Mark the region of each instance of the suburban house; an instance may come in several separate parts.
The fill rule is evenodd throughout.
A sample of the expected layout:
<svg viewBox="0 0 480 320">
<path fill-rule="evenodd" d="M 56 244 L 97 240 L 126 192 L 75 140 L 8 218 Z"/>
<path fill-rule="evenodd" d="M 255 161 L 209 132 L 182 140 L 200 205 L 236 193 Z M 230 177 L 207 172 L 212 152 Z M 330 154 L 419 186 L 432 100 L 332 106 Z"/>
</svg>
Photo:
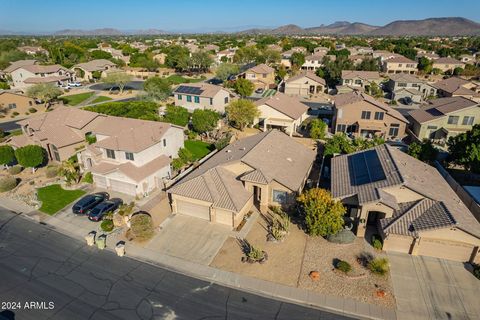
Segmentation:
<svg viewBox="0 0 480 320">
<path fill-rule="evenodd" d="M 447 72 L 452 73 L 455 68 L 462 68 L 462 70 L 465 66 L 465 63 L 462 62 L 456 59 L 449 57 L 444 57 L 433 60 L 432 68 L 434 69 L 438 69 L 445 73 Z"/>
<path fill-rule="evenodd" d="M 417 61 L 421 58 L 425 58 L 431 61 L 437 59 L 441 57 L 437 54 L 433 52 L 421 52 L 419 50 L 416 57 Z"/>
<path fill-rule="evenodd" d="M 253 83 L 256 89 L 260 88 L 265 89 L 273 88 L 276 86 L 275 81 L 275 69 L 265 64 L 259 64 L 259 65 L 252 67 L 248 69 L 243 73 L 240 76 L 245 78 Z"/>
<path fill-rule="evenodd" d="M 18 114 L 24 115 L 27 113 L 33 113 L 28 109 L 35 108 L 38 112 L 37 106 L 35 100 L 29 97 L 22 94 L 13 92 L 5 91 L 0 91 L 0 116 L 8 116 L 15 112 L 20 113 Z"/>
<path fill-rule="evenodd" d="M 302 70 L 308 70 L 315 71 L 323 66 L 322 62 L 325 56 L 326 55 L 320 54 L 313 54 L 305 57 L 305 61 L 301 67 Z M 331 56 L 327 56 L 330 57 L 331 59 Z"/>
<path fill-rule="evenodd" d="M 284 66 L 286 69 L 290 69 L 292 67 L 291 60 L 291 56 L 296 52 L 301 53 L 305 55 L 307 53 L 307 49 L 303 47 L 294 47 L 289 50 L 285 51 L 282 53 L 281 54 L 281 60 L 280 64 Z"/>
<path fill-rule="evenodd" d="M 440 81 L 433 84 L 433 86 L 437 88 L 438 96 L 441 97 L 452 97 L 459 96 L 474 100 L 480 102 L 480 86 L 478 86 L 472 82 L 458 77 L 451 77 Z"/>
<path fill-rule="evenodd" d="M 274 128 L 279 129 L 291 136 L 295 133 L 302 123 L 308 116 L 307 114 L 308 108 L 305 104 L 301 103 L 298 99 L 281 93 L 276 93 L 275 95 L 263 98 L 254 102 L 260 113 L 259 117 L 254 120 L 254 125 L 258 124 L 264 131 Z"/>
<path fill-rule="evenodd" d="M 14 88 L 23 90 L 33 85 L 43 83 L 50 83 L 56 85 L 64 85 L 71 81 L 75 80 L 75 76 L 74 72 L 59 65 L 47 65 L 29 64 L 21 66 L 10 72 L 12 80 L 12 84 Z"/>
<path fill-rule="evenodd" d="M 291 96 L 296 96 L 307 97 L 315 95 L 321 93 L 325 92 L 326 88 L 326 83 L 324 79 L 319 77 L 314 73 L 310 71 L 303 71 L 296 75 L 285 80 L 284 93 Z"/>
<path fill-rule="evenodd" d="M 366 94 L 358 91 L 337 95 L 334 100 L 334 113 L 332 129 L 334 133 L 342 132 L 358 137 L 371 138 L 369 137 L 380 136 L 386 139 L 396 139 L 404 137 L 406 128 L 408 121 L 398 111 Z"/>
<path fill-rule="evenodd" d="M 218 64 L 222 62 L 233 62 L 233 57 L 235 56 L 236 50 L 237 49 L 231 48 L 227 48 L 227 49 L 219 51 L 215 54 L 215 62 Z"/>
<path fill-rule="evenodd" d="M 79 162 L 83 165 L 83 170 L 91 172 L 95 183 L 97 187 L 134 196 L 146 196 L 153 190 L 164 187 L 163 179 L 171 178 L 171 170 L 170 165 L 172 158 L 177 157 L 179 149 L 184 146 L 184 139 L 183 128 L 172 125 L 168 123 L 108 116 L 102 117 L 103 121 L 89 131 L 87 135 L 96 137 L 96 142 L 86 146 L 86 148 L 78 154 Z"/>
<path fill-rule="evenodd" d="M 191 112 L 197 109 L 211 109 L 221 113 L 225 113 L 225 107 L 230 101 L 233 96 L 231 92 L 223 87 L 211 84 L 201 82 L 199 83 L 189 83 L 181 84 L 174 89 L 173 92 L 176 106 L 181 106 L 186 108 Z"/>
<path fill-rule="evenodd" d="M 473 55 L 467 54 L 463 54 L 459 56 L 460 60 L 460 61 L 466 64 L 475 64 L 476 60 L 475 56 Z"/>
<path fill-rule="evenodd" d="M 219 51 L 219 46 L 218 46 L 214 44 L 209 44 L 204 47 L 205 52 L 206 51 L 211 51 L 215 53 Z"/>
<path fill-rule="evenodd" d="M 341 76 L 342 82 L 341 81 L 342 86 L 347 86 L 359 88 L 364 89 L 372 83 L 376 83 L 378 86 L 383 80 L 378 71 L 369 71 L 347 70 L 342 70 Z"/>
<path fill-rule="evenodd" d="M 347 48 L 349 51 L 351 56 L 352 55 L 373 55 L 374 50 L 370 47 L 355 46 Z"/>
<path fill-rule="evenodd" d="M 108 70 L 116 69 L 116 64 L 108 60 L 104 59 L 93 60 L 85 63 L 76 64 L 73 69 L 76 73 L 77 79 L 80 79 L 84 81 L 89 81 L 97 78 L 102 78 L 106 76 Z"/>
<path fill-rule="evenodd" d="M 24 52 L 29 55 L 43 54 L 44 55 L 48 56 L 49 54 L 48 50 L 45 49 L 41 47 L 35 46 L 23 46 L 16 48 L 20 51 Z"/>
<path fill-rule="evenodd" d="M 389 75 L 389 80 L 386 87 L 391 95 L 391 99 L 397 101 L 401 99 L 410 98 L 413 102 L 420 103 L 423 99 L 427 99 L 429 97 L 435 97 L 437 93 L 436 88 L 432 85 L 414 75 L 401 73 L 399 74 L 395 74 Z"/>
<path fill-rule="evenodd" d="M 341 201 L 347 209 L 345 216 L 346 223 L 353 228 L 353 232 L 362 237 L 378 233 L 383 238 L 383 250 L 435 257 L 465 262 L 480 262 L 479 248 L 480 244 L 480 224 L 437 170 L 425 163 L 412 157 L 401 151 L 386 144 L 347 155 L 336 156 L 332 159 L 331 176 L 331 190 L 333 197 Z"/>
<path fill-rule="evenodd" d="M 13 62 L 11 62 L 9 66 L 4 69 L 3 72 L 6 75 L 11 76 L 11 73 L 21 67 L 27 66 L 30 65 L 34 65 L 38 64 L 38 61 L 33 59 L 28 59 L 30 60 L 20 60 Z"/>
<path fill-rule="evenodd" d="M 236 141 L 218 152 L 168 190 L 173 213 L 191 216 L 235 228 L 239 225 L 247 213 L 257 207 L 262 212 L 266 212 L 269 206 L 289 206 L 295 203 L 296 196 L 302 192 L 305 183 L 310 173 L 316 153 L 283 133 L 276 130 L 271 130 Z"/>
<path fill-rule="evenodd" d="M 380 62 L 397 57 L 401 57 L 401 55 L 384 50 L 374 50 L 372 54 L 372 57 L 375 59 L 380 59 Z"/>
<path fill-rule="evenodd" d="M 401 73 L 416 74 L 418 70 L 417 67 L 417 62 L 414 61 L 403 56 L 397 55 L 397 56 L 389 59 L 383 60 L 382 65 L 383 71 L 387 73 Z"/>
<path fill-rule="evenodd" d="M 153 56 L 153 60 L 157 62 L 162 65 L 166 63 L 165 62 L 167 55 L 164 53 L 158 53 Z"/>
<path fill-rule="evenodd" d="M 317 54 L 326 55 L 330 50 L 329 48 L 320 46 L 321 47 L 318 47 L 314 48 L 313 54 Z"/>
<path fill-rule="evenodd" d="M 417 110 L 411 111 L 409 115 L 411 126 L 411 130 L 419 140 L 430 139 L 440 142 L 446 142 L 448 138 L 472 129 L 472 126 L 480 123 L 480 106 L 478 102 L 462 97 L 450 97 L 446 98 L 440 98 L 429 101 L 428 105 Z"/>
</svg>

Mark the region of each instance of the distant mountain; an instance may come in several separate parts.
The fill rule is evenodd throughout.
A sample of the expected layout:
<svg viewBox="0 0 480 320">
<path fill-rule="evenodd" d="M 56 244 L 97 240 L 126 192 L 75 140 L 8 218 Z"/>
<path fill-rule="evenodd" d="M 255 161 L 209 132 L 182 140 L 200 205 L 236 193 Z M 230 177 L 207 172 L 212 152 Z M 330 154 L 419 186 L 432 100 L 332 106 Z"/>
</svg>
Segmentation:
<svg viewBox="0 0 480 320">
<path fill-rule="evenodd" d="M 368 34 L 375 35 L 402 36 L 400 35 L 427 36 L 443 35 L 445 36 L 468 35 L 480 35 L 480 24 L 468 19 L 459 17 L 453 17 L 449 18 L 433 18 L 421 20 L 415 20 L 395 21 L 373 31 Z"/>
<path fill-rule="evenodd" d="M 340 22 L 336 22 L 327 26 L 323 25 L 316 27 L 306 28 L 305 30 L 310 34 L 320 34 L 341 35 L 358 35 L 367 34 L 372 31 L 380 27 L 378 27 L 356 22 L 352 23 L 342 21 Z"/>
<path fill-rule="evenodd" d="M 111 28 L 105 28 L 101 29 L 88 30 L 70 29 L 66 29 L 54 32 L 53 35 L 62 36 L 116 36 L 125 34 L 125 33 L 119 30 Z"/>
<path fill-rule="evenodd" d="M 297 25 L 292 24 L 288 24 L 290 25 L 281 26 L 277 28 L 270 30 L 269 34 L 280 35 L 287 35 L 302 34 L 306 33 L 305 29 L 302 28 Z"/>
<path fill-rule="evenodd" d="M 137 35 L 158 35 L 167 34 L 167 32 L 163 30 L 155 29 L 148 29 L 144 30 L 136 30 L 129 32 L 129 33 Z"/>
</svg>

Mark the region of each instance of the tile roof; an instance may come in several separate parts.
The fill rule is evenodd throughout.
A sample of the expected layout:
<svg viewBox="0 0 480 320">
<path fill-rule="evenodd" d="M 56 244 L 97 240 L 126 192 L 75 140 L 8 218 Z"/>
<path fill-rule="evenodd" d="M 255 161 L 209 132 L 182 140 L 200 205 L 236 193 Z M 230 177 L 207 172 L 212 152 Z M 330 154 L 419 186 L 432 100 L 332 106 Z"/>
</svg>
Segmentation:
<svg viewBox="0 0 480 320">
<path fill-rule="evenodd" d="M 429 165 L 385 144 L 352 154 L 339 156 L 332 159 L 332 195 L 337 198 L 344 198 L 357 196 L 359 204 L 382 202 L 391 202 L 392 198 L 378 191 L 380 189 L 388 193 L 388 187 L 404 187 L 424 196 L 424 201 L 421 205 L 407 208 L 408 204 L 397 203 L 399 207 L 394 213 L 394 218 L 402 216 L 408 212 L 411 212 L 401 219 L 411 224 L 416 221 L 413 225 L 417 231 L 454 225 L 455 227 L 480 238 L 480 224 L 437 170 Z M 352 155 L 366 152 L 374 149 L 380 161 L 385 178 L 356 186 L 354 180 L 356 170 L 349 160 Z M 389 225 L 393 221 L 386 219 L 384 226 Z M 404 226 L 400 230 L 409 230 L 408 229 Z M 417 211 L 412 211 L 415 207 Z"/>
<path fill-rule="evenodd" d="M 62 81 L 70 79 L 70 77 L 65 75 L 63 76 L 57 76 L 37 77 L 30 77 L 24 80 L 24 83 L 33 83 L 31 84 L 40 83 L 55 83 L 59 81 Z"/>
<path fill-rule="evenodd" d="M 409 112 L 410 117 L 419 123 L 422 123 L 446 116 L 450 113 L 478 105 L 478 103 L 474 101 L 461 96 L 457 96 L 453 97 L 439 98 L 430 100 L 428 105 L 419 109 Z"/>
<path fill-rule="evenodd" d="M 389 74 L 388 77 L 392 80 L 396 82 L 419 83 L 424 83 L 425 81 L 421 79 L 414 75 L 403 73 L 399 73 L 397 74 Z"/>
<path fill-rule="evenodd" d="M 36 74 L 41 73 L 53 73 L 57 72 L 61 70 L 68 72 L 72 72 L 71 70 L 67 69 L 62 66 L 57 64 L 53 65 L 44 65 L 32 64 L 20 67 L 28 71 Z"/>
<path fill-rule="evenodd" d="M 300 102 L 297 98 L 286 95 L 282 93 L 277 92 L 275 95 L 268 97 L 263 98 L 254 102 L 255 106 L 267 105 L 272 108 L 282 113 L 295 120 L 300 118 L 304 114 L 308 111 L 308 106 Z"/>
<path fill-rule="evenodd" d="M 288 83 L 301 79 L 305 77 L 309 79 L 317 82 L 325 86 L 326 84 L 325 80 L 322 78 L 317 76 L 314 72 L 310 71 L 303 71 L 298 74 L 292 77 L 288 78 L 285 82 Z"/>
<path fill-rule="evenodd" d="M 24 66 L 36 64 L 39 61 L 35 60 L 17 60 L 19 61 L 11 62 L 9 66 L 3 70 L 6 73 L 10 73 L 21 67 L 25 67 Z"/>
<path fill-rule="evenodd" d="M 266 176 L 265 175 L 261 170 L 257 169 L 251 171 L 246 173 L 240 177 L 240 180 L 245 181 L 262 184 L 267 184 L 271 182 L 271 178 Z"/>
<path fill-rule="evenodd" d="M 181 87 L 189 87 L 198 88 L 202 91 L 199 94 L 189 93 L 189 95 L 211 98 L 215 97 L 216 94 L 222 90 L 228 91 L 228 90 L 221 86 L 211 84 L 202 82 L 198 82 L 200 83 L 189 83 L 179 84 L 172 92 L 177 93 L 177 90 Z M 185 94 L 184 92 L 178 92 L 178 93 Z"/>
<path fill-rule="evenodd" d="M 266 74 L 273 73 L 274 71 L 274 69 L 265 64 L 259 64 L 246 70 L 246 72 L 252 72 L 260 74 Z"/>
<path fill-rule="evenodd" d="M 443 57 L 433 60 L 433 64 L 457 64 L 464 65 L 464 63 L 456 59 L 449 57 Z"/>
<path fill-rule="evenodd" d="M 386 63 L 404 63 L 415 64 L 415 67 L 417 64 L 418 63 L 406 57 L 399 55 L 395 56 L 395 57 L 385 60 Z"/>
<path fill-rule="evenodd" d="M 74 65 L 74 68 L 80 68 L 90 72 L 95 71 L 106 70 L 108 66 L 109 67 L 113 67 L 116 66 L 115 63 L 105 59 L 95 59 L 97 60 L 93 60 L 83 63 L 81 63 Z"/>
<path fill-rule="evenodd" d="M 451 77 L 440 81 L 433 84 L 431 85 L 438 89 L 446 92 L 451 94 L 464 95 L 476 95 L 476 92 L 465 87 L 465 85 L 471 84 L 470 83 L 470 81 L 457 77 Z"/>
<path fill-rule="evenodd" d="M 371 80 L 380 79 L 381 77 L 378 71 L 368 71 L 348 70 L 342 70 L 342 73 L 341 78 L 344 79 L 351 79 L 358 78 L 366 80 Z"/>
</svg>

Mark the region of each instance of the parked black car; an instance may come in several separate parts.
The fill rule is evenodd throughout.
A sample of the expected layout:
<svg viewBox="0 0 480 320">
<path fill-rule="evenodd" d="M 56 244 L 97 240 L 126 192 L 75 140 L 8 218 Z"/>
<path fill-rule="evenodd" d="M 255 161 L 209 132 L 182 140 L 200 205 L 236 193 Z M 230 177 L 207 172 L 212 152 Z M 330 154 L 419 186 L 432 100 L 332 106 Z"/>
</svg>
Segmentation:
<svg viewBox="0 0 480 320">
<path fill-rule="evenodd" d="M 99 221 L 103 219 L 103 218 L 107 213 L 115 211 L 119 206 L 123 204 L 123 200 L 119 198 L 112 198 L 112 199 L 102 202 L 90 210 L 89 214 L 88 219 L 92 221 Z"/>
<path fill-rule="evenodd" d="M 85 196 L 78 201 L 73 205 L 72 210 L 74 214 L 88 214 L 90 209 L 91 209 L 100 203 L 104 201 L 109 199 L 109 194 L 106 192 L 98 192 L 100 193 L 96 193 Z"/>
</svg>

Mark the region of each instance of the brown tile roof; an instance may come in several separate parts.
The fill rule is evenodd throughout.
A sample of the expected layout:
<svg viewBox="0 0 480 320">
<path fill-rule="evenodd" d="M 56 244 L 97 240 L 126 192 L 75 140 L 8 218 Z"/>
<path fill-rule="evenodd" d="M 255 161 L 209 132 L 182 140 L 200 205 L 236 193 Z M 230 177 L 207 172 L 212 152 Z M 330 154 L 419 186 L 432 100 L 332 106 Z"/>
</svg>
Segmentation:
<svg viewBox="0 0 480 320">
<path fill-rule="evenodd" d="M 449 114 L 449 113 L 472 107 L 479 104 L 475 101 L 459 96 L 455 97 L 451 97 L 441 98 L 430 100 L 428 105 L 420 109 L 409 112 L 410 117 L 412 117 L 416 122 L 421 123 L 427 122 L 435 119 L 443 117 Z"/>
<path fill-rule="evenodd" d="M 24 83 L 29 83 L 33 84 L 40 83 L 55 83 L 59 81 L 62 81 L 70 79 L 70 77 L 68 76 L 48 76 L 46 77 L 30 77 L 24 80 Z"/>
<path fill-rule="evenodd" d="M 257 169 L 248 172 L 241 176 L 240 180 L 245 181 L 262 184 L 267 184 L 271 182 L 271 178 L 266 176 L 261 170 Z"/>
<path fill-rule="evenodd" d="M 469 94 L 473 95 L 476 93 L 472 90 L 468 89 L 464 87 L 465 85 L 470 84 L 470 82 L 464 79 L 457 77 L 451 77 L 440 81 L 433 84 L 434 87 L 445 92 L 452 94 L 456 93 L 459 94 L 458 92 L 463 92 L 464 96 Z M 465 90 L 460 90 L 463 89 Z"/>
<path fill-rule="evenodd" d="M 317 82 L 325 86 L 326 84 L 325 80 L 322 78 L 317 76 L 314 72 L 310 71 L 303 71 L 298 74 L 292 77 L 289 78 L 284 82 L 289 83 L 295 81 L 304 77 L 305 77 L 312 80 Z"/>
<path fill-rule="evenodd" d="M 464 63 L 456 59 L 449 57 L 443 57 L 441 58 L 440 58 L 433 60 L 433 64 L 459 64 L 464 65 Z"/>
<path fill-rule="evenodd" d="M 305 104 L 301 103 L 297 98 L 286 95 L 282 93 L 276 93 L 275 95 L 268 97 L 263 98 L 254 102 L 256 106 L 267 105 L 272 108 L 282 113 L 295 120 L 301 117 L 305 113 L 307 112 L 308 108 Z"/>
<path fill-rule="evenodd" d="M 112 67 L 117 66 L 114 63 L 108 60 L 104 59 L 95 59 L 97 60 L 92 60 L 85 63 L 80 63 L 75 65 L 74 68 L 80 68 L 90 72 L 95 71 L 99 71 L 106 70 L 108 66 L 109 67 Z"/>
<path fill-rule="evenodd" d="M 265 64 L 259 64 L 259 65 L 252 67 L 246 70 L 246 72 L 253 72 L 259 74 L 266 74 L 273 73 L 275 70 L 271 67 Z"/>
<path fill-rule="evenodd" d="M 399 55 L 398 55 L 394 57 L 384 61 L 387 63 L 403 63 L 416 64 L 418 63 L 406 57 Z"/>
<path fill-rule="evenodd" d="M 39 61 L 35 60 L 17 60 L 19 61 L 11 62 L 9 66 L 3 70 L 6 73 L 10 73 L 19 68 L 24 66 L 36 64 Z"/>
<path fill-rule="evenodd" d="M 381 79 L 379 72 L 375 71 L 369 71 L 349 70 L 342 70 L 342 73 L 341 78 L 344 79 L 351 79 L 358 78 L 368 80 L 372 80 Z"/>
<path fill-rule="evenodd" d="M 347 105 L 363 101 L 369 103 L 378 107 L 383 110 L 389 115 L 403 122 L 408 123 L 408 121 L 401 113 L 384 103 L 379 101 L 372 97 L 362 92 L 356 91 L 347 93 L 334 96 L 335 107 L 340 108 Z"/>
<path fill-rule="evenodd" d="M 192 87 L 201 89 L 201 93 L 197 95 L 203 97 L 211 98 L 215 97 L 216 94 L 222 90 L 228 91 L 228 90 L 221 86 L 211 84 L 202 82 L 199 83 L 187 83 L 181 84 L 176 87 L 173 92 L 176 93 L 178 88 L 179 89 L 182 85 L 182 87 Z M 188 94 L 194 96 L 197 94 Z"/>
<path fill-rule="evenodd" d="M 392 80 L 396 82 L 419 83 L 424 83 L 425 81 L 421 79 L 414 75 L 404 73 L 400 73 L 398 74 L 389 74 L 388 77 Z"/>
<path fill-rule="evenodd" d="M 32 64 L 20 67 L 28 71 L 36 74 L 41 73 L 53 73 L 57 72 L 61 70 L 68 72 L 72 72 L 71 70 L 67 69 L 62 66 L 57 64 L 53 65 L 44 65 Z"/>
<path fill-rule="evenodd" d="M 434 168 L 421 161 L 414 158 L 399 150 L 384 144 L 373 148 L 347 155 L 338 156 L 332 159 L 332 195 L 337 198 L 344 198 L 354 196 L 358 197 L 359 204 L 382 202 L 382 195 L 378 189 L 384 189 L 388 194 L 388 187 L 397 186 L 403 186 L 416 192 L 426 198 L 419 215 L 412 212 L 407 220 L 418 230 L 443 227 L 453 222 L 455 227 L 480 238 L 480 224 L 466 207 L 439 172 Z M 368 182 L 361 184 L 356 183 L 355 177 L 364 175 L 363 169 L 352 161 L 354 155 L 365 154 L 374 150 L 382 167 L 369 168 L 374 170 L 367 175 L 377 177 L 373 182 Z M 397 203 L 404 214 L 415 207 L 404 208 L 401 203 Z"/>
</svg>

